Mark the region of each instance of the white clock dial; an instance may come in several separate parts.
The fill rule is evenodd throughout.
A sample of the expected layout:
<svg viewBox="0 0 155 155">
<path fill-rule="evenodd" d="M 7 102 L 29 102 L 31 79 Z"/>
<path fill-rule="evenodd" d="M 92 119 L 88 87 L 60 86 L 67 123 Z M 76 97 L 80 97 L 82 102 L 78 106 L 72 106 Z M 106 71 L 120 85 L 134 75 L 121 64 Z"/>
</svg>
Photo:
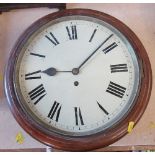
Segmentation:
<svg viewBox="0 0 155 155">
<path fill-rule="evenodd" d="M 78 136 L 79 135 L 87 135 L 104 130 L 118 122 L 121 117 L 124 116 L 131 107 L 135 98 L 139 83 L 139 69 L 137 59 L 133 49 L 125 37 L 113 27 L 104 22 L 94 18 L 78 16 L 73 16 L 69 18 L 61 18 L 46 25 L 37 31 L 29 40 L 29 41 L 22 50 L 17 64 L 18 68 L 17 72 L 18 76 L 16 80 L 16 87 L 21 90 L 16 92 L 19 93 L 24 104 L 24 108 L 26 108 L 33 117 L 38 119 L 38 122 L 49 130 L 65 134 Z"/>
</svg>

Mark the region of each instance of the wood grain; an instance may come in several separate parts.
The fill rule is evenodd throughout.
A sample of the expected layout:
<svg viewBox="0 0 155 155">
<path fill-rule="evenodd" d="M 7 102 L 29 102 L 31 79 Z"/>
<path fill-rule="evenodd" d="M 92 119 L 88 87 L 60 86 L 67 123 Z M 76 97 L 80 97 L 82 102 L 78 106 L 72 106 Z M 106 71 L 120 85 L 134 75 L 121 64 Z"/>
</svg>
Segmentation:
<svg viewBox="0 0 155 155">
<path fill-rule="evenodd" d="M 18 9 L 34 8 L 44 7 L 53 8 L 57 8 L 61 10 L 64 9 L 66 9 L 66 4 L 64 3 L 1 3 L 0 6 L 0 12 L 4 12 L 13 10 Z"/>
</svg>

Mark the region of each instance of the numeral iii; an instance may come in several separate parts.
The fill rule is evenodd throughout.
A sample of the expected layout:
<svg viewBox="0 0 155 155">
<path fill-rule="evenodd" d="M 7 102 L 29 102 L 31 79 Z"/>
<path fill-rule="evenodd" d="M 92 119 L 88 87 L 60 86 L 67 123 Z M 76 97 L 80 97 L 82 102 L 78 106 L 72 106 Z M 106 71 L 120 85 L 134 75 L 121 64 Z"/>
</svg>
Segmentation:
<svg viewBox="0 0 155 155">
<path fill-rule="evenodd" d="M 127 64 L 117 64 L 115 65 L 110 65 L 111 71 L 111 73 L 120 72 L 128 72 Z"/>
<path fill-rule="evenodd" d="M 42 70 L 39 70 L 31 73 L 25 74 L 25 80 L 39 79 L 41 79 L 41 76 L 37 74 L 42 72 L 40 71 Z"/>
</svg>

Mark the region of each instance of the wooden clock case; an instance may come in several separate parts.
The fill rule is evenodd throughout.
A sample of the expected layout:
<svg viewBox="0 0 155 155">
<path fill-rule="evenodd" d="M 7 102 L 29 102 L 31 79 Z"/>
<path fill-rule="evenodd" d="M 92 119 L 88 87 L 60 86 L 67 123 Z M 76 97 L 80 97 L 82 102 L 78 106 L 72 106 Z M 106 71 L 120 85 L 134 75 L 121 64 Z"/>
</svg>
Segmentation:
<svg viewBox="0 0 155 155">
<path fill-rule="evenodd" d="M 86 9 L 71 9 L 69 10 L 65 10 L 50 14 L 40 19 L 30 26 L 21 36 L 12 50 L 7 66 L 5 74 L 5 93 L 9 103 L 9 106 L 15 118 L 20 125 L 25 130 L 33 137 L 43 143 L 50 146 L 60 150 L 77 151 L 86 151 L 95 149 L 103 147 L 111 144 L 118 140 L 126 134 L 127 134 L 128 123 L 132 120 L 136 124 L 144 112 L 147 106 L 150 97 L 152 85 L 152 74 L 150 62 L 146 51 L 142 44 L 132 30 L 131 30 L 119 20 L 107 14 L 92 10 Z M 38 124 L 30 117 L 27 114 L 22 108 L 20 104 L 14 88 L 14 73 L 16 61 L 21 49 L 30 36 L 38 29 L 50 21 L 65 16 L 71 16 L 73 15 L 90 16 L 104 21 L 110 24 L 120 31 L 128 40 L 132 46 L 136 53 L 141 71 L 141 81 L 139 87 L 139 92 L 136 97 L 134 106 L 130 110 L 126 116 L 121 119 L 118 123 L 105 131 L 88 136 L 79 137 L 69 136 L 60 135 L 56 133 L 46 133 L 42 127 L 38 126 Z"/>
</svg>

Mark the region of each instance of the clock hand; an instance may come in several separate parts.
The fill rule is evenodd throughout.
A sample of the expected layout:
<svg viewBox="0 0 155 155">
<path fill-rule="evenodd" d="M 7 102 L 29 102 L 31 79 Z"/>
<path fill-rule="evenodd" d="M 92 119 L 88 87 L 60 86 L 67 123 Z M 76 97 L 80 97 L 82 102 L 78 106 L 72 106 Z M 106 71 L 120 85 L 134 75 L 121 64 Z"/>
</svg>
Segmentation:
<svg viewBox="0 0 155 155">
<path fill-rule="evenodd" d="M 92 57 L 104 44 L 114 35 L 112 34 L 104 40 L 91 54 L 80 64 L 78 68 L 75 68 L 71 71 L 76 70 L 76 73 L 78 71 L 79 73 L 79 69 Z"/>
<path fill-rule="evenodd" d="M 41 72 L 46 74 L 48 74 L 46 75 L 52 76 L 56 75 L 57 72 L 70 72 L 74 75 L 77 75 L 78 74 L 81 67 L 95 54 L 99 49 L 100 48 L 104 45 L 104 43 L 108 41 L 113 35 L 112 33 L 111 35 L 104 40 L 96 49 L 96 50 L 91 53 L 80 65 L 78 68 L 73 68 L 72 71 L 58 71 L 54 68 L 52 67 L 47 69 Z"/>
<path fill-rule="evenodd" d="M 53 76 L 57 74 L 57 72 L 73 72 L 71 71 L 59 71 L 52 67 L 49 68 L 41 72 L 44 73 L 50 76 Z"/>
</svg>

